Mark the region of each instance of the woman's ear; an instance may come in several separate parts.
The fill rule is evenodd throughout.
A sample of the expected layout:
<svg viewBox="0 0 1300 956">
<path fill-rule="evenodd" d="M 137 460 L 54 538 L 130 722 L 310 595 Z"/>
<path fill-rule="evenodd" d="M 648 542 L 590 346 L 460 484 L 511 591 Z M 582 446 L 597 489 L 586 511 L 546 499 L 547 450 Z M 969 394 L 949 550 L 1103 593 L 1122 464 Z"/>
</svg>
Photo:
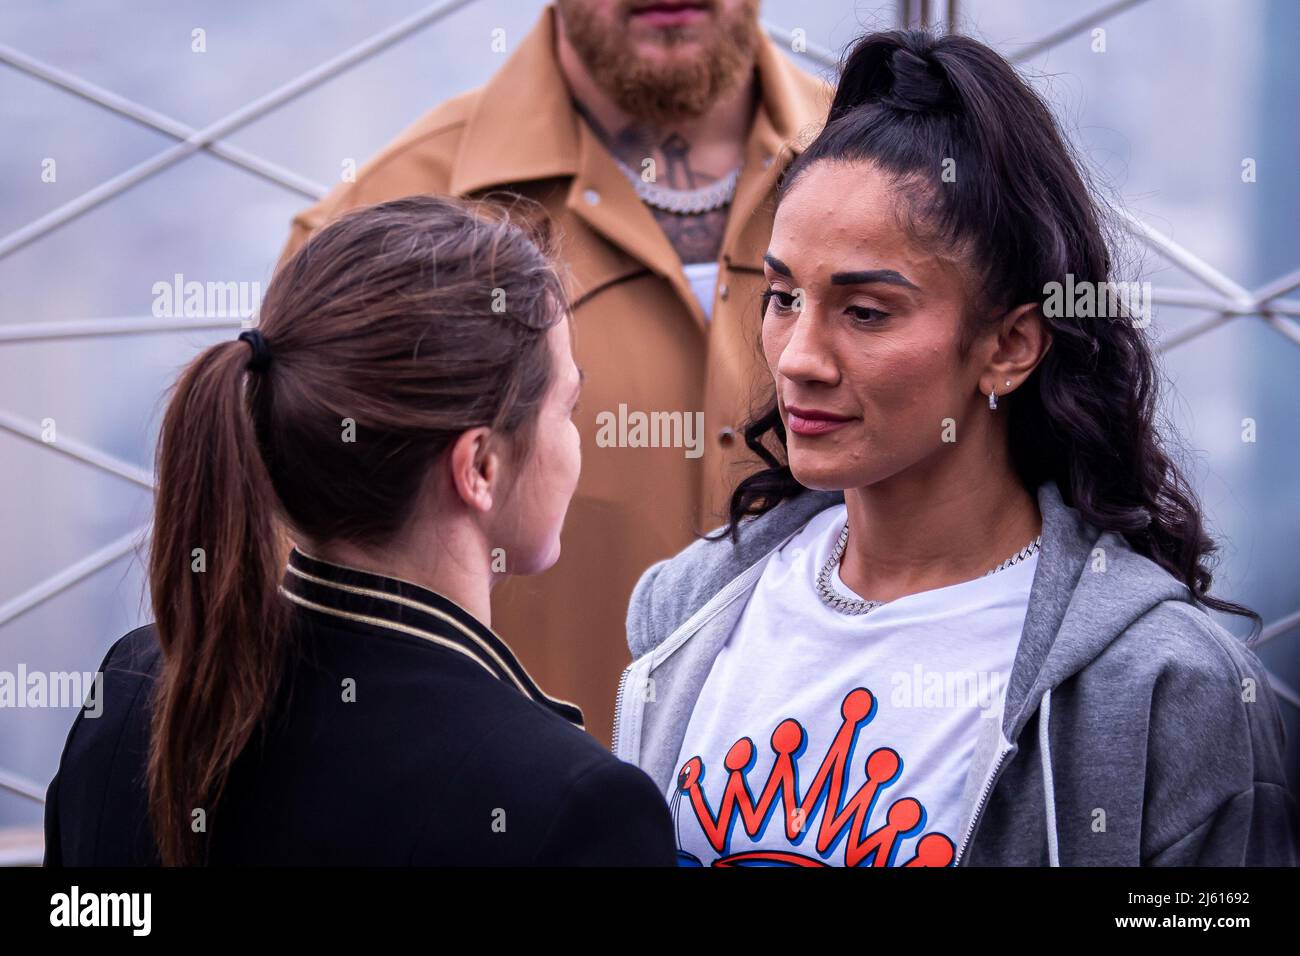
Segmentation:
<svg viewBox="0 0 1300 956">
<path fill-rule="evenodd" d="M 996 345 L 981 380 L 981 389 L 986 395 L 992 387 L 1000 396 L 1015 390 L 1026 380 L 1051 348 L 1052 336 L 1038 304 L 1031 302 L 1016 307 L 1008 312 L 999 323 Z"/>
<path fill-rule="evenodd" d="M 493 492 L 496 486 L 501 467 L 501 461 L 496 449 L 495 437 L 488 427 L 477 427 L 463 432 L 448 449 L 447 460 L 450 466 L 450 480 L 458 496 L 469 509 L 483 513 L 489 512 L 493 506 Z"/>
</svg>

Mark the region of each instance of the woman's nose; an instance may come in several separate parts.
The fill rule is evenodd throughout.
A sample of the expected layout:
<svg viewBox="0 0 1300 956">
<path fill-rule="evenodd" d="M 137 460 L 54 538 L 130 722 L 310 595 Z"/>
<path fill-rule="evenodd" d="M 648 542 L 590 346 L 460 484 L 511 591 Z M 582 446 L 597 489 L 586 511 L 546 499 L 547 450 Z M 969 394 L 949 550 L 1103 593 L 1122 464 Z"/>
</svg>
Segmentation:
<svg viewBox="0 0 1300 956">
<path fill-rule="evenodd" d="M 778 373 L 792 380 L 833 383 L 839 378 L 832 347 L 815 307 L 805 301 L 793 320 L 790 334 L 781 352 L 777 369 Z"/>
</svg>

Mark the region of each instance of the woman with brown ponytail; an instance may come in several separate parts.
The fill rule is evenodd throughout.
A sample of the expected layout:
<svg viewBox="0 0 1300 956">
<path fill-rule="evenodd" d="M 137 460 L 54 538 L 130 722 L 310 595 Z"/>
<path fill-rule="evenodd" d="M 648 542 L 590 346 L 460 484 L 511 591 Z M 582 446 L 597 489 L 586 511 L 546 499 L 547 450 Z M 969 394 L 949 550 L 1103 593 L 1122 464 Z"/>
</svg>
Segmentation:
<svg viewBox="0 0 1300 956">
<path fill-rule="evenodd" d="M 562 287 L 544 251 L 510 213 L 492 205 L 412 197 L 357 211 L 321 231 L 276 275 L 263 304 L 259 328 L 204 351 L 181 376 L 162 425 L 149 579 L 156 622 L 122 637 L 105 658 L 103 716 L 78 715 L 46 802 L 47 864 L 655 864 L 673 861 L 669 816 L 644 773 L 615 759 L 584 732 L 579 709 L 543 694 L 490 626 L 489 590 L 503 574 L 536 574 L 559 557 L 559 534 L 581 465 L 577 432 L 570 419 L 580 391 Z"/>
</svg>

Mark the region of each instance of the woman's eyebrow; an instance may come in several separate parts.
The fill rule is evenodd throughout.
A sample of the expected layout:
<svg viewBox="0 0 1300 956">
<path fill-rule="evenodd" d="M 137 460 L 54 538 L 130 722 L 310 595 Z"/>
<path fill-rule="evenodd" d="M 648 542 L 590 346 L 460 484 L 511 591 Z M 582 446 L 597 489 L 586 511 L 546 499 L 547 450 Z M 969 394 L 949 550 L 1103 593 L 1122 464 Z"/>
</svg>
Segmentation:
<svg viewBox="0 0 1300 956">
<path fill-rule="evenodd" d="M 834 273 L 831 277 L 831 284 L 836 285 L 851 285 L 881 283 L 895 285 L 918 291 L 918 287 L 899 272 L 891 269 L 877 269 Z M 763 261 L 776 272 L 787 277 L 792 277 L 792 271 L 783 261 L 770 254 L 764 254 Z"/>
<path fill-rule="evenodd" d="M 880 283 L 896 285 L 919 291 L 918 287 L 897 271 L 888 269 L 868 270 L 834 273 L 831 277 L 831 285 L 850 285 Z"/>
<path fill-rule="evenodd" d="M 792 273 L 789 267 L 783 261 L 768 253 L 763 256 L 763 261 L 771 268 L 775 271 L 787 277 L 792 277 Z"/>
</svg>

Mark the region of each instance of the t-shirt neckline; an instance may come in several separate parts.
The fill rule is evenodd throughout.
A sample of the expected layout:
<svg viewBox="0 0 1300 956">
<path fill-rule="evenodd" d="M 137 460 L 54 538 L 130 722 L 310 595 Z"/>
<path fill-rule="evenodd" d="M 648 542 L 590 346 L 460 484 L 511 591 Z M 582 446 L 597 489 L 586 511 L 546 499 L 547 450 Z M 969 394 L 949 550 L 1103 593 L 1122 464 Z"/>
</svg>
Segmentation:
<svg viewBox="0 0 1300 956">
<path fill-rule="evenodd" d="M 887 607 L 896 607 L 902 602 L 913 603 L 913 599 L 957 594 L 975 587 L 987 587 L 1002 583 L 1012 586 L 1020 582 L 1020 576 L 1036 570 L 1039 551 L 1011 566 L 992 574 L 985 574 L 951 584 L 906 594 L 880 604 L 869 613 L 874 613 Z M 869 601 L 874 600 L 861 596 L 844 582 L 841 574 L 842 560 L 837 562 L 830 577 L 831 588 L 840 597 L 850 601 Z M 843 521 L 848 520 L 846 516 L 833 522 L 833 540 L 837 540 L 843 528 Z M 814 574 L 819 574 L 829 553 L 815 564 Z"/>
</svg>

